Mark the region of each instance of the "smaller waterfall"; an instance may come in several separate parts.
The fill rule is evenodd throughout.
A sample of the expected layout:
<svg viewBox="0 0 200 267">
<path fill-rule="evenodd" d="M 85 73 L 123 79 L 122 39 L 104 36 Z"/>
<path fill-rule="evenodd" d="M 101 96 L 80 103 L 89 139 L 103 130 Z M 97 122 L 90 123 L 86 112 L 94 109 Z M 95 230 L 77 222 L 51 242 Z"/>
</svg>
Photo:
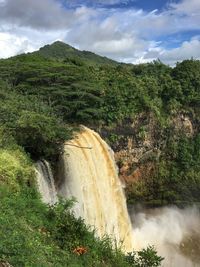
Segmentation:
<svg viewBox="0 0 200 267">
<path fill-rule="evenodd" d="M 43 202 L 48 204 L 53 205 L 57 202 L 57 195 L 52 172 L 50 165 L 47 161 L 43 160 L 42 161 L 38 161 L 36 164 L 36 170 L 38 187 L 39 191 L 41 194 Z"/>
</svg>

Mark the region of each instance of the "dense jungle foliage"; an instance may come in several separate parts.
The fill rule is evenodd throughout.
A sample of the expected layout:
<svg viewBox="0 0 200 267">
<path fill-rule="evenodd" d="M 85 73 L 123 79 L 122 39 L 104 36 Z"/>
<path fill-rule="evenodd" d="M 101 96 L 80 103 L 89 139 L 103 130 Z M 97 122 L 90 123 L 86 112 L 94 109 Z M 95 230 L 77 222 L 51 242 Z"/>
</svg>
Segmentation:
<svg viewBox="0 0 200 267">
<path fill-rule="evenodd" d="M 0 60 L 0 204 L 0 259 L 8 261 L 15 266 L 63 266 L 62 262 L 70 262 L 71 266 L 159 266 L 161 260 L 153 249 L 145 250 L 139 255 L 136 262 L 134 253 L 126 257 L 118 250 L 113 250 L 108 239 L 98 240 L 81 220 L 76 220 L 70 212 L 69 203 L 62 203 L 52 209 L 42 204 L 35 189 L 33 161 L 42 158 L 47 158 L 54 164 L 62 150 L 63 141 L 71 138 L 73 131 L 80 123 L 99 130 L 106 127 L 111 132 L 110 145 L 116 147 L 118 136 L 111 134 L 113 129 L 135 119 L 142 114 L 154 114 L 159 135 L 157 144 L 160 154 L 147 160 L 153 164 L 153 172 L 144 179 L 137 181 L 129 191 L 127 196 L 131 203 L 145 202 L 162 204 L 184 202 L 200 202 L 200 136 L 199 132 L 200 112 L 200 61 L 191 59 L 179 63 L 173 68 L 165 65 L 158 60 L 152 63 L 136 65 L 118 63 L 85 51 L 81 52 L 59 41 L 49 46 L 45 46 L 37 52 L 21 55 L 8 59 Z M 183 131 L 175 131 L 169 122 L 178 114 L 187 114 L 195 126 L 193 134 L 189 136 Z M 73 251 L 78 246 L 86 247 L 89 252 L 82 256 L 77 256 Z M 145 127 L 141 127 L 138 138 L 142 138 L 145 134 Z M 152 264 L 146 265 L 145 260 L 152 260 Z M 61 216 L 65 223 L 61 223 Z M 71 236 L 66 233 L 70 232 Z"/>
</svg>

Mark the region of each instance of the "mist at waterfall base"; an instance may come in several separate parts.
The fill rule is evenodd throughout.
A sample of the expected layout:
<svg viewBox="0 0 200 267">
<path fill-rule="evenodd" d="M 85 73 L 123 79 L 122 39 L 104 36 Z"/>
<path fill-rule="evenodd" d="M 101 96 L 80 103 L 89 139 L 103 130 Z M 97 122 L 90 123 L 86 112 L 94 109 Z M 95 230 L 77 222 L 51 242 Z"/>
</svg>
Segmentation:
<svg viewBox="0 0 200 267">
<path fill-rule="evenodd" d="M 134 246 L 137 250 L 147 247 L 149 245 L 154 245 L 159 254 L 165 258 L 162 265 L 166 267 L 187 267 L 200 266 L 200 214 L 199 209 L 194 206 L 181 209 L 174 207 L 168 207 L 149 209 L 142 209 L 141 207 L 136 211 L 134 207 L 130 207 L 129 212 L 131 219 L 133 228 Z"/>
</svg>

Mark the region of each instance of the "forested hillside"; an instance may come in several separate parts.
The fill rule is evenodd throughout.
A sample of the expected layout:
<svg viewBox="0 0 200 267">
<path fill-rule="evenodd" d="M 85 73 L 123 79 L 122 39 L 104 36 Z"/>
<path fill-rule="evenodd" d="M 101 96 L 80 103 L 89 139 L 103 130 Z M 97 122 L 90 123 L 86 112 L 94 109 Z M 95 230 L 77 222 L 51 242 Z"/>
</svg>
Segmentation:
<svg viewBox="0 0 200 267">
<path fill-rule="evenodd" d="M 152 63 L 136 65 L 117 63 L 107 59 L 88 52 L 80 51 L 60 42 L 57 42 L 31 54 L 24 54 L 8 59 L 0 60 L 1 98 L 0 113 L 1 130 L 4 136 L 8 136 L 27 151 L 33 159 L 44 157 L 55 162 L 62 148 L 62 142 L 71 136 L 72 128 L 82 124 L 87 125 L 99 131 L 115 150 L 121 177 L 128 184 L 127 193 L 129 201 L 134 202 L 155 203 L 159 204 L 181 202 L 199 202 L 200 176 L 200 138 L 199 131 L 200 109 L 200 61 L 191 59 L 179 63 L 173 68 L 165 65 L 158 60 Z M 9 142 L 7 137 L 5 142 Z"/>
</svg>

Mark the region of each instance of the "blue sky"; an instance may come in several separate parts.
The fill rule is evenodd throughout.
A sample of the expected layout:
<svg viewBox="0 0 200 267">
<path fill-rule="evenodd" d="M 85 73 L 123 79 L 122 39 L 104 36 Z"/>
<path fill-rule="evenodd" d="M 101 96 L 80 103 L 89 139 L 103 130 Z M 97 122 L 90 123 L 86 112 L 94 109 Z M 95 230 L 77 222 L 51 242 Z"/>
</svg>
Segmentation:
<svg viewBox="0 0 200 267">
<path fill-rule="evenodd" d="M 166 0 L 128 0 L 120 1 L 116 0 L 106 1 L 92 1 L 88 0 L 86 1 L 80 0 L 76 0 L 78 1 L 72 1 L 71 5 L 69 2 L 69 5 L 74 6 L 78 6 L 85 5 L 90 7 L 92 6 L 93 7 L 120 8 L 130 8 L 143 9 L 147 11 L 151 11 L 155 9 L 157 9 L 162 10 L 168 3 L 168 1 Z"/>
<path fill-rule="evenodd" d="M 30 0 L 0 0 L 0 57 L 5 58 L 19 53 L 33 51 L 46 44 L 59 40 L 63 41 L 82 50 L 88 50 L 123 62 L 138 63 L 149 62 L 158 58 L 167 64 L 172 65 L 187 58 L 192 58 L 200 59 L 200 0 L 94 0 Z"/>
</svg>

